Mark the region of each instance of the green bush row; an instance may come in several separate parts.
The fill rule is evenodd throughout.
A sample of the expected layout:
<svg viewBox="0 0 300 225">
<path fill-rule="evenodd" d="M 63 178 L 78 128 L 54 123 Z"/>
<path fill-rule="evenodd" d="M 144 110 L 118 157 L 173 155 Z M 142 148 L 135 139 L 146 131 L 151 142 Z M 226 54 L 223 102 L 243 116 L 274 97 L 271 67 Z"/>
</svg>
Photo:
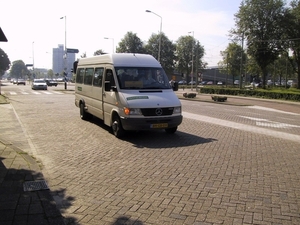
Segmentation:
<svg viewBox="0 0 300 225">
<path fill-rule="evenodd" d="M 274 90 L 254 89 L 255 90 L 240 89 L 220 88 L 206 87 L 202 88 L 200 88 L 200 93 L 211 94 L 228 95 L 232 95 L 247 96 L 263 98 L 274 99 L 281 99 L 295 101 L 300 101 L 300 91 L 298 92 L 287 91 L 281 90 L 283 91 Z"/>
</svg>

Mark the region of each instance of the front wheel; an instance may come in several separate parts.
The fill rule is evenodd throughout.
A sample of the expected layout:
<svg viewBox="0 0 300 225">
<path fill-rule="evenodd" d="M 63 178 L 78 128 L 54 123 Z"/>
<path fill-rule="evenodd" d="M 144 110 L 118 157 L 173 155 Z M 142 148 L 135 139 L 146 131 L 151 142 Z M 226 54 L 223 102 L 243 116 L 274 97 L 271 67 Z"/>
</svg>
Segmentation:
<svg viewBox="0 0 300 225">
<path fill-rule="evenodd" d="M 114 137 L 121 138 L 124 134 L 125 132 L 122 126 L 121 121 L 118 115 L 115 115 L 113 118 L 112 124 L 112 128 L 113 134 L 116 136 Z"/>
<path fill-rule="evenodd" d="M 166 133 L 172 134 L 176 132 L 177 130 L 177 126 L 172 128 L 167 128 L 165 129 Z"/>
<path fill-rule="evenodd" d="M 82 104 L 84 103 L 80 104 L 80 118 L 83 120 L 88 120 L 89 117 L 87 112 L 86 112 L 84 108 L 84 104 Z"/>
</svg>

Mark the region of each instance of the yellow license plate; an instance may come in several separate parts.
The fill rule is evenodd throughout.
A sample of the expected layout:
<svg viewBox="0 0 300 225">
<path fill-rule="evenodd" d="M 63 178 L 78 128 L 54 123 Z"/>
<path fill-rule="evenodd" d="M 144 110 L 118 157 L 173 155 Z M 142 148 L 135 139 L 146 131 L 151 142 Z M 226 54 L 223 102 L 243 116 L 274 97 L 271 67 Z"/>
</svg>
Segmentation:
<svg viewBox="0 0 300 225">
<path fill-rule="evenodd" d="M 157 124 L 151 124 L 151 128 L 167 128 L 168 127 L 168 123 L 161 123 Z"/>
</svg>

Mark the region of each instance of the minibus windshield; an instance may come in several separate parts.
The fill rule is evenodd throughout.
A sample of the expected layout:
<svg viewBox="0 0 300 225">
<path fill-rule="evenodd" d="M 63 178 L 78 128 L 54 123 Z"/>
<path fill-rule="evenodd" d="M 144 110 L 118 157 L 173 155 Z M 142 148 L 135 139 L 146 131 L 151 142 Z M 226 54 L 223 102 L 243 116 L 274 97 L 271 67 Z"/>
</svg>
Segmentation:
<svg viewBox="0 0 300 225">
<path fill-rule="evenodd" d="M 171 89 L 168 79 L 163 69 L 161 68 L 156 68 L 136 67 L 116 67 L 115 70 L 118 79 L 119 85 L 121 89 Z"/>
</svg>

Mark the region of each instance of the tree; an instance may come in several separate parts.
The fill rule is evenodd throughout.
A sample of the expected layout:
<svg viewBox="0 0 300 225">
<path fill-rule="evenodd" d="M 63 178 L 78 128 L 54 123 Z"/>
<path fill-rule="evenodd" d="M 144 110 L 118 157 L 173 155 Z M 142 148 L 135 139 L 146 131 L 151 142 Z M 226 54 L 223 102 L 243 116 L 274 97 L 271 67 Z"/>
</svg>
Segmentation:
<svg viewBox="0 0 300 225">
<path fill-rule="evenodd" d="M 19 78 L 25 78 L 23 77 L 29 73 L 29 72 L 25 64 L 22 60 L 17 60 L 13 62 L 10 72 L 10 76 L 12 77 Z"/>
<path fill-rule="evenodd" d="M 93 55 L 95 56 L 105 54 L 105 53 L 102 49 L 98 49 L 100 50 L 95 51 Z"/>
<path fill-rule="evenodd" d="M 248 55 L 247 54 L 245 70 L 246 71 L 245 74 L 246 76 L 250 76 L 249 80 L 251 81 L 249 82 L 255 82 L 257 83 L 261 81 L 262 79 L 262 73 L 260 68 L 253 57 Z"/>
<path fill-rule="evenodd" d="M 47 76 L 51 78 L 52 79 L 53 79 L 54 73 L 52 69 L 49 69 L 47 72 Z"/>
<path fill-rule="evenodd" d="M 299 0 L 295 0 L 291 2 L 291 8 L 289 11 L 287 22 L 285 27 L 284 28 L 288 29 L 286 31 L 287 37 L 288 43 L 287 41 L 286 55 L 289 56 L 289 50 L 292 50 L 293 53 L 292 56 L 288 57 L 290 63 L 293 68 L 294 72 L 297 73 L 298 82 L 297 83 L 297 88 L 300 89 L 300 37 L 300 2 Z"/>
<path fill-rule="evenodd" d="M 225 51 L 221 51 L 221 55 L 223 59 L 223 61 L 219 63 L 220 67 L 224 69 L 221 70 L 228 75 L 230 74 L 232 77 L 232 81 L 233 83 L 237 76 L 238 77 L 241 71 L 241 65 L 242 67 L 242 71 L 244 71 L 243 66 L 241 64 L 245 63 L 246 55 L 246 54 L 240 45 L 239 45 L 235 43 L 230 43 L 226 49 Z M 241 57 L 243 57 L 243 62 L 241 59 Z"/>
<path fill-rule="evenodd" d="M 193 68 L 194 72 L 193 76 L 205 68 L 206 64 L 202 60 L 202 59 L 204 55 L 204 47 L 200 45 L 199 41 L 196 42 L 194 38 L 191 36 L 182 36 L 177 40 L 176 49 L 176 55 L 177 59 L 176 66 L 177 70 L 182 74 L 186 73 L 187 75 L 192 73 L 192 66 Z M 193 60 L 193 65 L 192 62 L 192 58 Z"/>
<path fill-rule="evenodd" d="M 10 61 L 6 53 L 0 48 L 0 77 L 2 77 L 2 76 L 5 72 L 6 71 L 10 68 Z"/>
<path fill-rule="evenodd" d="M 119 45 L 116 50 L 117 53 L 145 53 L 145 50 L 143 46 L 143 43 L 137 35 L 131 32 L 127 32 L 124 37 L 119 44 Z"/>
<path fill-rule="evenodd" d="M 172 74 L 174 71 L 175 53 L 176 48 L 175 44 L 173 44 L 162 32 L 161 37 L 161 47 L 162 45 L 160 56 L 160 63 L 166 72 L 168 74 Z M 160 35 L 154 34 L 152 34 L 148 41 L 148 42 L 145 46 L 145 53 L 149 54 L 158 59 L 159 39 Z"/>
<path fill-rule="evenodd" d="M 246 0 L 241 3 L 238 13 L 235 16 L 237 30 L 232 31 L 232 34 L 239 38 L 246 39 L 247 45 L 247 52 L 256 62 L 262 72 L 263 78 L 262 80 L 263 88 L 265 88 L 267 73 L 267 66 L 273 63 L 278 57 L 283 50 L 283 36 L 284 32 L 283 27 L 287 11 L 282 0 Z"/>
<path fill-rule="evenodd" d="M 279 85 L 283 85 L 287 87 L 287 83 L 288 79 L 293 78 L 290 74 L 292 74 L 293 69 L 291 65 L 288 60 L 288 56 L 285 54 L 283 54 L 278 57 L 278 58 L 273 64 L 269 66 L 269 71 L 270 71 L 272 75 L 273 81 L 279 81 Z M 282 82 L 285 81 L 284 83 Z"/>
</svg>

